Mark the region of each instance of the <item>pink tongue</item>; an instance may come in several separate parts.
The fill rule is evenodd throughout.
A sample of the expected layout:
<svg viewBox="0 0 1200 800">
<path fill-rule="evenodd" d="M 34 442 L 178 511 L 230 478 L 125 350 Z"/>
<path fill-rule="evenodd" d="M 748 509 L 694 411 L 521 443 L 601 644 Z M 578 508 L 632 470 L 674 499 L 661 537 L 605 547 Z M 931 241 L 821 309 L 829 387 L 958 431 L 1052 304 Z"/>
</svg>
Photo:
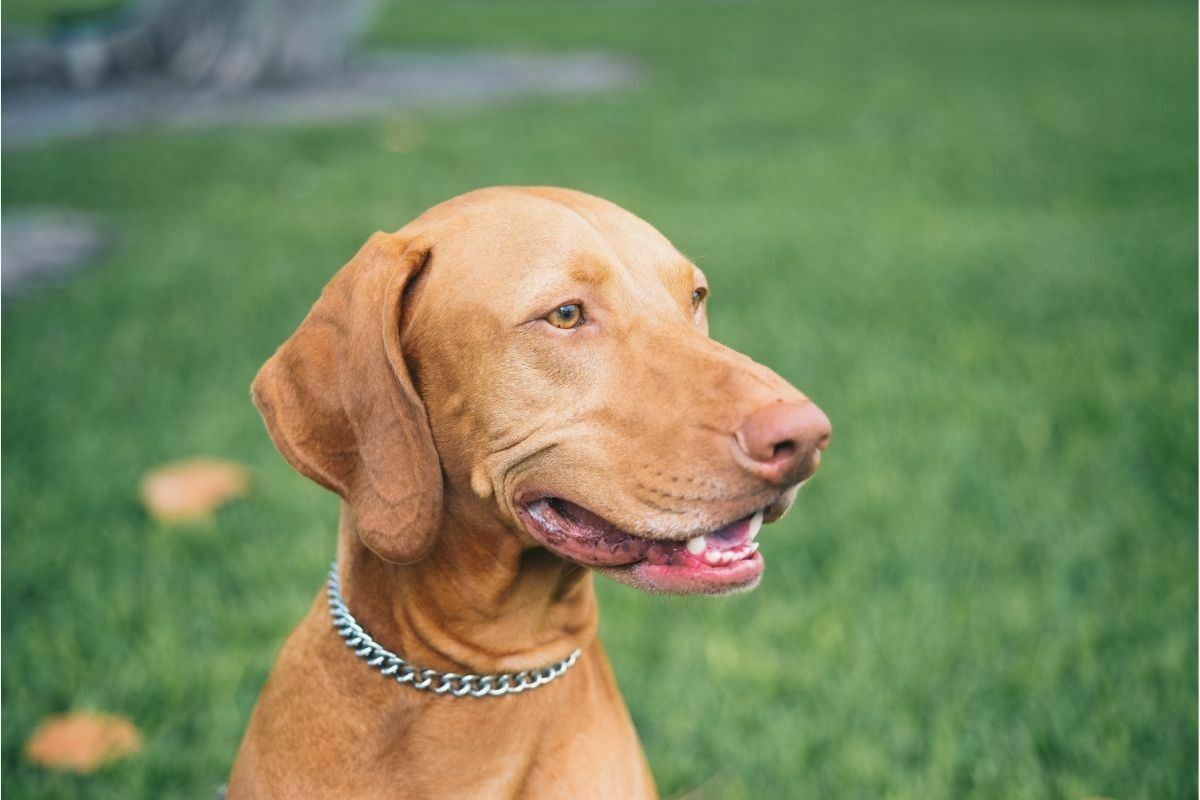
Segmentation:
<svg viewBox="0 0 1200 800">
<path fill-rule="evenodd" d="M 648 563 L 669 564 L 706 563 L 703 554 L 694 554 L 687 550 L 686 541 L 673 541 L 653 540 L 631 536 L 622 532 L 606 520 L 575 504 L 560 499 L 555 501 L 557 508 L 556 513 L 565 514 L 577 528 L 589 532 L 592 545 L 607 549 L 613 555 L 620 551 L 631 554 L 641 551 Z M 725 551 L 734 549 L 746 544 L 749 538 L 749 516 L 711 533 L 707 534 L 705 540 L 706 550 Z"/>
<path fill-rule="evenodd" d="M 708 546 L 713 549 L 724 550 L 744 544 L 749 538 L 749 516 L 710 534 L 706 538 Z"/>
<path fill-rule="evenodd" d="M 654 542 L 647 549 L 646 558 L 649 563 L 662 565 L 683 564 L 688 563 L 703 564 L 707 563 L 703 553 L 709 550 L 721 552 L 737 549 L 749 541 L 749 517 L 706 535 L 706 549 L 697 555 L 687 550 L 685 542 L 670 541 Z"/>
</svg>

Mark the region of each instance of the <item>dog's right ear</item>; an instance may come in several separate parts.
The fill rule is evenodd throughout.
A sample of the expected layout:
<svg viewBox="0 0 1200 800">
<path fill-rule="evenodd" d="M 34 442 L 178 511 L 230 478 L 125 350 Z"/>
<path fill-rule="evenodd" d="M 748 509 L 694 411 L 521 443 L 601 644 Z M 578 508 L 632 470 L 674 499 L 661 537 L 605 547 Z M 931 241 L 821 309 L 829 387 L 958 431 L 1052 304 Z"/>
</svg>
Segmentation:
<svg viewBox="0 0 1200 800">
<path fill-rule="evenodd" d="M 430 249 L 396 234 L 376 233 L 331 281 L 297 330 L 262 367 L 252 385 L 253 398 L 279 451 L 297 471 L 342 496 L 351 508 L 360 537 L 369 549 L 389 561 L 412 562 L 427 554 L 441 521 L 443 491 L 441 469 L 424 406 L 410 379 L 400 347 L 400 323 L 405 289 L 428 262 Z"/>
</svg>

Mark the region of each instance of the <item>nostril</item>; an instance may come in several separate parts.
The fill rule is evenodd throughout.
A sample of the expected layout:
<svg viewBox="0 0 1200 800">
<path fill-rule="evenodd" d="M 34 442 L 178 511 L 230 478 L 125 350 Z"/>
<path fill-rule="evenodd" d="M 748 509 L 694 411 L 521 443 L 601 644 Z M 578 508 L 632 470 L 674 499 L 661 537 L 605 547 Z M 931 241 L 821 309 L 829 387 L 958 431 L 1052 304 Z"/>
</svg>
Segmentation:
<svg viewBox="0 0 1200 800">
<path fill-rule="evenodd" d="M 745 417 L 734 437 L 741 450 L 751 463 L 748 468 L 758 476 L 780 485 L 804 480 L 816 469 L 820 459 L 820 453 L 829 443 L 831 432 L 829 421 L 822 411 L 810 401 L 796 403 L 774 403 L 756 410 Z"/>
</svg>

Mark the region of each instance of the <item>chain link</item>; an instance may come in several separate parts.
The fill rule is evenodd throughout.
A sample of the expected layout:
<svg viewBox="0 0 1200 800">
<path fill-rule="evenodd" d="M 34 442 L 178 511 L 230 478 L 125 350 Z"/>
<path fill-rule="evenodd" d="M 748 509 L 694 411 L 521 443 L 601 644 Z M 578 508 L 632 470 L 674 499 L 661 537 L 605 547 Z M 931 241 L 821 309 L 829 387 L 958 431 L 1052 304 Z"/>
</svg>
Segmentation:
<svg viewBox="0 0 1200 800">
<path fill-rule="evenodd" d="M 532 690 L 556 680 L 575 664 L 582 653 L 578 648 L 564 659 L 541 669 L 491 675 L 459 674 L 415 667 L 377 643 L 362 627 L 349 611 L 341 595 L 337 566 L 337 562 L 332 562 L 328 574 L 327 589 L 328 603 L 334 628 L 356 655 L 384 675 L 418 690 L 456 697 L 495 697 Z"/>
</svg>

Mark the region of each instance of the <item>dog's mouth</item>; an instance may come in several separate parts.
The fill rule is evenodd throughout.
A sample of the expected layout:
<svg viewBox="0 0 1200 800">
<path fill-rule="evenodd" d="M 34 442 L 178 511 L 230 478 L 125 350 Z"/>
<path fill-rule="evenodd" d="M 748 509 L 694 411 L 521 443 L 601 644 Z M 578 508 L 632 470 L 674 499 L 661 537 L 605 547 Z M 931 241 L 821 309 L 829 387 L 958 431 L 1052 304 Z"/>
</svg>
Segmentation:
<svg viewBox="0 0 1200 800">
<path fill-rule="evenodd" d="M 583 507 L 557 497 L 539 496 L 517 506 L 519 516 L 529 534 L 539 543 L 556 554 L 575 563 L 595 568 L 618 580 L 650 591 L 716 594 L 747 590 L 757 585 L 765 565 L 756 538 L 770 507 L 764 507 L 720 527 L 683 538 L 650 538 L 629 533 Z"/>
</svg>

